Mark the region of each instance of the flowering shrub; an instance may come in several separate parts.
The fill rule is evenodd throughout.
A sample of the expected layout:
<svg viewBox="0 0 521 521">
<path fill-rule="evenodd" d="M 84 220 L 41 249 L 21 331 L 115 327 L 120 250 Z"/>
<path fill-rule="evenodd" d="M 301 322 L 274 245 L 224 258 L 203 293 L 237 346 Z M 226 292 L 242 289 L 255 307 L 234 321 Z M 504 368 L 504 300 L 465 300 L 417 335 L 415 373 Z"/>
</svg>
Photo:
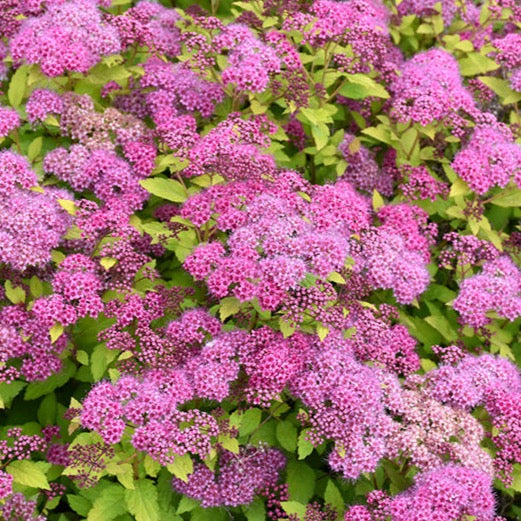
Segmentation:
<svg viewBox="0 0 521 521">
<path fill-rule="evenodd" d="M 521 9 L 516 0 L 252 0 L 179 0 L 0 0 L 0 409 L 0 520 L 101 521 L 508 521 L 521 517 L 521 33 Z"/>
</svg>

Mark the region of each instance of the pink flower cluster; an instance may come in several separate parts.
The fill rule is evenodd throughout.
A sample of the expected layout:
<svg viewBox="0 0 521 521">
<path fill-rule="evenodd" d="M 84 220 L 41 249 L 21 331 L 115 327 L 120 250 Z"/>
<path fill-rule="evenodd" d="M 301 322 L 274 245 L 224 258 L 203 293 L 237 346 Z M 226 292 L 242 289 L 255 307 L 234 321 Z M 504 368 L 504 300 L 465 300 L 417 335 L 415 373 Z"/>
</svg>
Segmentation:
<svg viewBox="0 0 521 521">
<path fill-rule="evenodd" d="M 501 317 L 513 320 L 521 316 L 521 271 L 508 256 L 503 255 L 493 260 L 487 261 L 483 266 L 482 272 L 463 280 L 461 284 L 459 293 L 453 303 L 454 309 L 459 312 L 461 322 L 475 328 L 479 328 L 489 324 L 491 320 L 486 314 L 490 312 L 494 312 Z"/>
<path fill-rule="evenodd" d="M 387 172 L 379 167 L 372 154 L 368 149 L 356 142 L 355 135 L 347 134 L 339 147 L 339 149 L 348 164 L 345 172 L 341 177 L 349 182 L 358 189 L 372 194 L 373 190 L 377 190 L 380 193 L 386 196 L 391 196 L 393 192 L 393 180 L 391 176 L 387 175 Z"/>
<path fill-rule="evenodd" d="M 28 381 L 43 380 L 56 373 L 62 369 L 62 361 L 60 355 L 67 346 L 67 335 L 63 334 L 53 342 L 50 337 L 49 330 L 44 325 L 49 326 L 48 318 L 50 314 L 49 308 L 42 311 L 37 307 L 29 312 L 18 306 L 5 306 L 0 311 L 0 359 L 3 364 L 0 374 L 0 381 L 11 381 L 22 376 Z M 60 318 L 64 318 L 63 306 L 59 306 L 55 314 Z"/>
<path fill-rule="evenodd" d="M 222 80 L 225 85 L 231 84 L 244 91 L 263 92 L 268 86 L 271 76 L 280 71 L 281 62 L 274 49 L 259 40 L 247 26 L 236 24 L 227 25 L 211 42 L 222 52 L 226 50 L 228 63 L 226 68 L 222 72 Z"/>
<path fill-rule="evenodd" d="M 0 138 L 6 137 L 11 131 L 19 127 L 21 123 L 20 118 L 16 110 L 6 107 L 0 107 Z"/>
<path fill-rule="evenodd" d="M 257 493 L 275 486 L 279 477 L 279 473 L 285 466 L 285 458 L 281 452 L 271 448 L 247 446 L 241 447 L 238 455 L 227 451 L 222 452 L 219 458 L 218 467 L 215 471 L 210 470 L 204 463 L 195 464 L 194 471 L 188 478 L 186 483 L 176 478 L 172 481 L 173 488 L 178 492 L 200 501 L 203 507 L 228 506 L 245 505 L 251 503 Z"/>
<path fill-rule="evenodd" d="M 389 519 L 396 521 L 422 521 L 428 519 L 434 521 L 451 521 L 463 519 L 469 517 L 478 521 L 495 521 L 494 508 L 495 503 L 490 476 L 481 471 L 451 464 L 447 464 L 433 470 L 418 474 L 415 479 L 414 486 L 402 493 L 392 498 L 379 491 L 372 492 L 368 497 L 369 507 L 357 506 L 351 507 L 345 514 L 344 521 L 382 521 Z"/>
<path fill-rule="evenodd" d="M 442 49 L 433 49 L 417 54 L 401 66 L 401 75 L 397 77 L 390 87 L 393 94 L 392 103 L 392 111 L 399 122 L 417 122 L 424 126 L 434 122 L 444 122 L 457 125 L 462 113 L 474 114 L 476 109 L 472 95 L 463 87 L 457 60 L 451 55 Z"/>
<path fill-rule="evenodd" d="M 22 24 L 19 30 L 10 40 L 10 46 L 11 54 L 15 62 L 19 64 L 23 61 L 40 65 L 42 72 L 48 76 L 58 76 L 63 74 L 67 71 L 75 71 L 84 73 L 98 62 L 102 56 L 118 53 L 121 47 L 117 31 L 102 21 L 101 15 L 94 0 L 70 0 L 66 2 L 52 2 L 43 14 L 27 18 Z"/>
<path fill-rule="evenodd" d="M 0 261 L 8 264 L 16 270 L 23 271 L 30 266 L 43 265 L 51 260 L 51 250 L 57 247 L 71 223 L 70 216 L 59 206 L 57 199 L 63 198 L 70 199 L 70 195 L 66 192 L 51 188 L 44 191 L 33 191 L 29 189 L 37 184 L 36 174 L 32 171 L 28 162 L 24 157 L 9 151 L 2 151 L 0 155 Z"/>
<path fill-rule="evenodd" d="M 451 166 L 460 177 L 470 185 L 471 189 L 480 194 L 484 194 L 494 186 L 505 187 L 513 177 L 516 184 L 521 187 L 521 146 L 515 143 L 513 135 L 507 125 L 499 123 L 481 124 L 476 127 L 467 145 L 456 154 Z"/>
<path fill-rule="evenodd" d="M 306 369 L 290 381 L 290 387 L 294 395 L 302 400 L 307 409 L 307 417 L 311 426 L 310 441 L 317 445 L 326 439 L 334 441 L 334 448 L 328 458 L 329 465 L 347 479 L 357 479 L 361 473 L 374 471 L 380 459 L 385 456 L 387 451 L 386 440 L 391 431 L 391 421 L 385 412 L 381 385 L 373 369 L 358 362 L 353 355 L 354 347 L 350 341 L 342 339 L 341 335 L 329 334 L 323 345 L 317 343 L 315 353 L 311 356 Z"/>
<path fill-rule="evenodd" d="M 171 58 L 176 56 L 181 52 L 180 37 L 180 32 L 176 25 L 180 18 L 179 14 L 173 9 L 169 9 L 157 3 L 146 0 L 140 0 L 137 4 L 118 16 L 109 16 L 110 26 L 117 28 L 123 49 L 129 46 L 147 47 L 152 52 L 159 53 Z"/>
<path fill-rule="evenodd" d="M 365 67 L 379 67 L 388 57 L 391 46 L 387 25 L 389 14 L 383 3 L 378 0 L 358 0 L 350 2 L 339 2 L 331 0 L 314 0 L 309 12 L 302 10 L 291 13 L 282 24 L 284 29 L 302 32 L 305 42 L 315 47 L 322 47 L 330 42 L 334 42 L 351 47 L 356 58 Z M 357 69 L 350 72 L 358 72 Z"/>
</svg>

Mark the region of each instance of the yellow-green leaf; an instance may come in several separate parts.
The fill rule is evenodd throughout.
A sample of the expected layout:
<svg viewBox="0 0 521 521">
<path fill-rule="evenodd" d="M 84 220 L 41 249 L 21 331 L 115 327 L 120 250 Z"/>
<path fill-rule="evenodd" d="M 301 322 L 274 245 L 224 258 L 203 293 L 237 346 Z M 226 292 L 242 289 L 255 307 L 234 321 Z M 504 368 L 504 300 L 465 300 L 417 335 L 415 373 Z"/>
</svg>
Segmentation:
<svg viewBox="0 0 521 521">
<path fill-rule="evenodd" d="M 43 469 L 50 466 L 42 462 L 35 462 L 28 460 L 17 460 L 9 464 L 6 469 L 9 474 L 13 477 L 14 482 L 18 484 L 41 489 L 50 490 L 50 487 L 45 473 Z"/>
</svg>

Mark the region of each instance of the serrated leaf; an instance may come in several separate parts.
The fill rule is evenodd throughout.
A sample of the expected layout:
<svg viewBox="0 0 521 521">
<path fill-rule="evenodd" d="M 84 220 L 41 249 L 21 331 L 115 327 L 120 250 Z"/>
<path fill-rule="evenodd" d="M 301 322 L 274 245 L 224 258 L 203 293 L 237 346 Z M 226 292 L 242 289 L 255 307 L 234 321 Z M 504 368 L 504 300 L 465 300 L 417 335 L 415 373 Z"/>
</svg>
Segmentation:
<svg viewBox="0 0 521 521">
<path fill-rule="evenodd" d="M 240 309 L 241 303 L 237 298 L 233 297 L 226 297 L 221 300 L 219 306 L 219 315 L 222 322 L 232 315 L 236 314 Z"/>
<path fill-rule="evenodd" d="M 321 150 L 327 145 L 329 138 L 329 129 L 327 125 L 323 123 L 319 123 L 312 126 L 311 131 L 316 145 L 317 151 Z"/>
<path fill-rule="evenodd" d="M 67 494 L 67 500 L 73 511 L 81 516 L 86 519 L 89 511 L 92 507 L 92 503 L 88 499 L 78 495 Z"/>
<path fill-rule="evenodd" d="M 219 444 L 226 450 L 235 454 L 239 454 L 239 444 L 237 439 L 236 438 L 232 438 L 228 436 L 220 435 L 218 439 Z"/>
<path fill-rule="evenodd" d="M 43 142 L 43 138 L 40 136 L 38 136 L 31 142 L 28 148 L 27 153 L 28 158 L 32 161 L 34 161 L 41 151 Z"/>
<path fill-rule="evenodd" d="M 43 462 L 35 462 L 28 460 L 19 460 L 11 462 L 5 470 L 12 476 L 15 483 L 27 486 L 46 490 L 50 490 L 50 486 L 43 468 L 50 467 L 50 464 L 46 464 Z"/>
<path fill-rule="evenodd" d="M 296 326 L 291 324 L 285 320 L 283 319 L 285 318 L 281 317 L 279 319 L 279 327 L 280 331 L 283 335 L 284 338 L 287 338 L 292 335 L 295 331 L 296 330 Z"/>
<path fill-rule="evenodd" d="M 62 335 L 64 331 L 64 327 L 61 323 L 56 323 L 50 328 L 49 333 L 51 339 L 51 343 L 55 343 L 58 338 Z"/>
<path fill-rule="evenodd" d="M 452 197 L 462 196 L 470 194 L 472 192 L 469 186 L 465 181 L 460 178 L 457 178 L 455 182 L 453 183 L 451 187 L 449 196 Z"/>
<path fill-rule="evenodd" d="M 343 512 L 344 508 L 344 500 L 338 489 L 331 479 L 329 480 L 324 493 L 324 502 L 331 505 L 336 509 L 337 513 Z"/>
<path fill-rule="evenodd" d="M 320 341 L 323 341 L 329 333 L 329 328 L 321 324 L 317 324 L 316 327 L 316 331 Z"/>
<path fill-rule="evenodd" d="M 491 198 L 491 202 L 496 206 L 505 207 L 521 207 L 521 189 L 516 188 L 514 189 L 509 189 L 499 193 Z"/>
<path fill-rule="evenodd" d="M 290 461 L 287 466 L 287 481 L 289 489 L 289 498 L 306 504 L 314 494 L 316 478 L 314 470 L 307 464 L 301 461 Z"/>
<path fill-rule="evenodd" d="M 10 105 L 14 108 L 18 108 L 22 102 L 25 92 L 27 84 L 27 80 L 29 69 L 29 65 L 22 65 L 17 69 L 13 75 L 9 84 L 8 93 L 8 98 Z"/>
<path fill-rule="evenodd" d="M 67 199 L 57 199 L 57 201 L 62 208 L 68 213 L 73 216 L 76 214 L 76 206 L 74 202 L 74 201 Z"/>
<path fill-rule="evenodd" d="M 125 499 L 129 512 L 134 515 L 137 521 L 160 521 L 159 514 L 158 493 L 153 483 L 147 479 L 143 479 L 135 482 L 135 490 L 125 490 Z"/>
<path fill-rule="evenodd" d="M 285 501 L 281 502 L 281 506 L 286 513 L 290 515 L 297 515 L 300 521 L 304 519 L 306 512 L 306 505 L 303 504 L 296 501 Z"/>
<path fill-rule="evenodd" d="M 188 477 L 193 471 L 193 462 L 189 454 L 185 454 L 181 456 L 176 456 L 174 462 L 167 465 L 167 470 L 182 481 L 186 482 L 188 481 Z"/>
<path fill-rule="evenodd" d="M 494 60 L 477 52 L 468 53 L 467 56 L 459 61 L 460 73 L 464 76 L 474 76 L 480 74 L 484 74 L 491 71 L 497 70 L 499 66 Z"/>
<path fill-rule="evenodd" d="M 298 440 L 298 459 L 300 460 L 304 459 L 313 452 L 314 448 L 313 444 L 310 443 L 306 438 L 309 429 L 303 429 L 299 435 Z"/>
<path fill-rule="evenodd" d="M 265 521 L 266 517 L 266 512 L 264 504 L 260 499 L 257 499 L 250 504 L 242 507 L 244 514 L 246 517 L 247 521 Z"/>
<path fill-rule="evenodd" d="M 26 295 L 24 289 L 19 286 L 14 287 L 10 280 L 6 280 L 4 286 L 5 290 L 5 294 L 9 301 L 15 304 L 20 304 L 25 302 Z"/>
<path fill-rule="evenodd" d="M 112 267 L 117 264 L 118 260 L 116 258 L 110 257 L 104 257 L 99 260 L 100 265 L 106 270 L 108 270 Z"/>
<path fill-rule="evenodd" d="M 155 177 L 139 181 L 141 186 L 147 190 L 150 193 L 166 200 L 178 203 L 184 202 L 188 196 L 186 189 L 180 182 L 173 179 L 168 179 L 161 177 Z"/>
<path fill-rule="evenodd" d="M 362 99 L 368 97 L 377 97 L 385 99 L 391 97 L 384 87 L 368 76 L 364 74 L 357 73 L 357 74 L 346 75 L 347 83 L 340 89 L 339 94 L 345 97 L 353 99 Z"/>
<path fill-rule="evenodd" d="M 199 502 L 196 500 L 192 498 L 186 497 L 188 496 L 183 496 L 180 501 L 176 511 L 179 515 L 180 514 L 191 511 L 199 506 Z"/>
<path fill-rule="evenodd" d="M 104 489 L 94 501 L 92 507 L 87 516 L 87 521 L 110 521 L 127 511 L 125 503 L 125 490 L 120 485 L 111 483 L 108 487 Z"/>
<path fill-rule="evenodd" d="M 256 408 L 251 408 L 244 412 L 241 419 L 240 428 L 240 435 L 245 436 L 251 434 L 259 425 L 261 421 L 262 413 L 260 409 Z"/>
<path fill-rule="evenodd" d="M 294 452 L 297 447 L 297 429 L 290 420 L 286 419 L 277 423 L 276 432 L 277 439 L 280 444 L 283 448 L 289 452 Z"/>
</svg>

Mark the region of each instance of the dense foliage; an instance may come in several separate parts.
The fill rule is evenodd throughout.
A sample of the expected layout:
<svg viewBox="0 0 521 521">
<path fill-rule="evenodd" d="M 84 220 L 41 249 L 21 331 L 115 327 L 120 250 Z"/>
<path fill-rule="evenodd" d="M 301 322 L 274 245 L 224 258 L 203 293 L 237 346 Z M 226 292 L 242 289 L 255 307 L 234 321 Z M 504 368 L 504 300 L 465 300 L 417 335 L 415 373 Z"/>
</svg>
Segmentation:
<svg viewBox="0 0 521 521">
<path fill-rule="evenodd" d="M 505 521 L 521 517 L 521 144 L 521 8 L 517 0 L 218 0 L 166 2 L 120 0 L 0 0 L 0 426 L 0 518 L 4 520 L 172 521 L 271 520 L 304 521 Z"/>
</svg>

